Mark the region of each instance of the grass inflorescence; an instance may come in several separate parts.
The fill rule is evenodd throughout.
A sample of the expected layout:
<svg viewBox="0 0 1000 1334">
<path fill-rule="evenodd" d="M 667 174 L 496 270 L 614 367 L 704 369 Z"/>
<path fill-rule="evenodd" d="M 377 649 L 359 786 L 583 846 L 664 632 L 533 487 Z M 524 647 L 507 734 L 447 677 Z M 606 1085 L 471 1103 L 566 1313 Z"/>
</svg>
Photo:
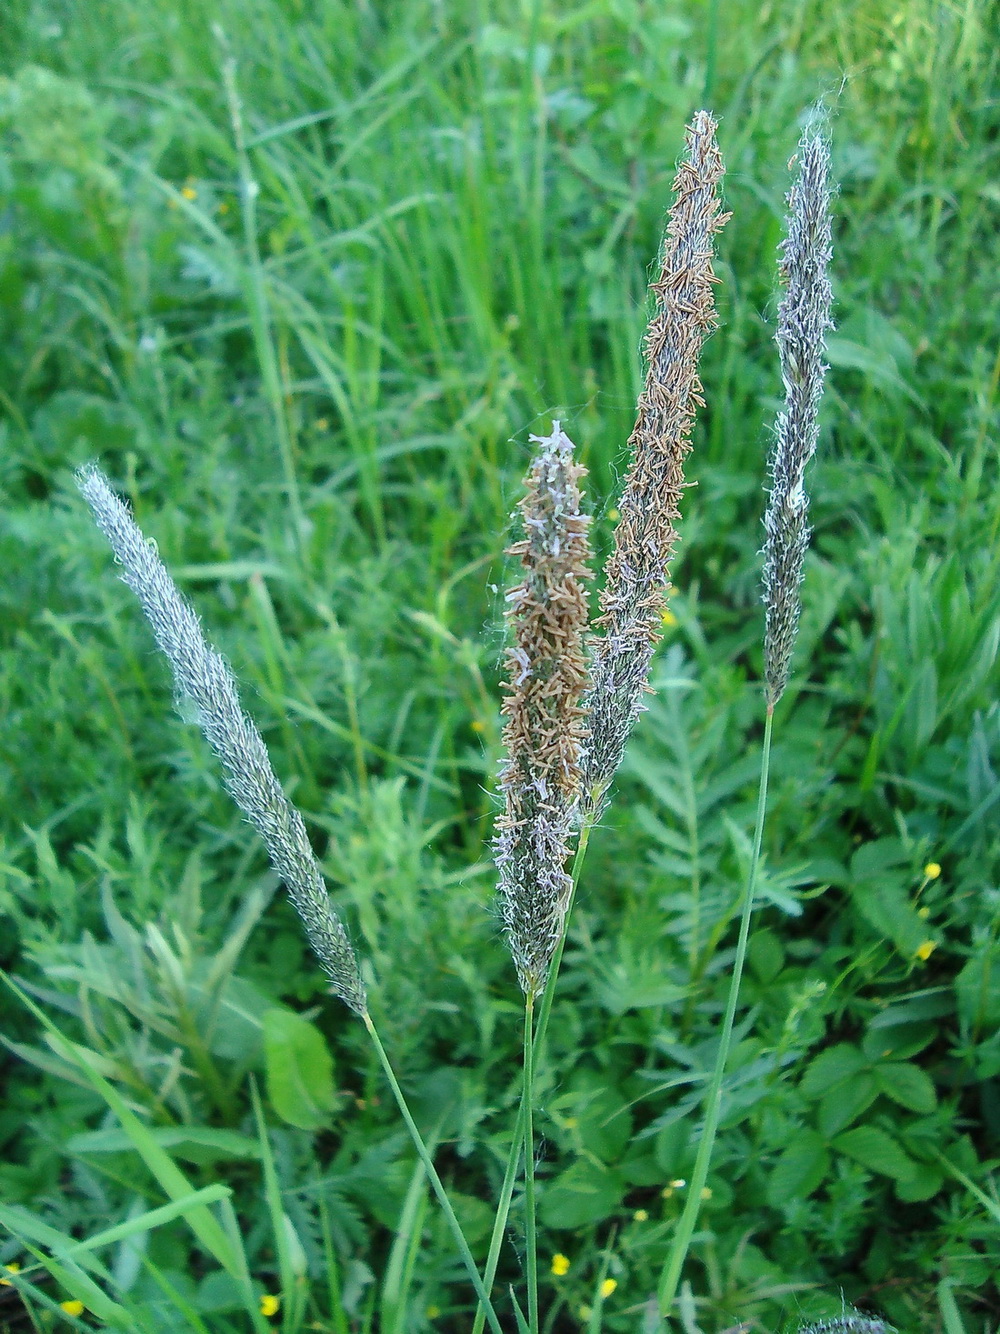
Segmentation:
<svg viewBox="0 0 1000 1334">
<path fill-rule="evenodd" d="M 0 27 L 0 285 L 7 324 L 0 351 L 4 580 L 2 907 L 6 958 L 27 988 L 4 1016 L 13 1062 L 0 1177 L 4 1319 L 144 1329 L 469 1329 L 478 1298 L 454 1237 L 457 1227 L 480 1274 L 489 1269 L 493 1201 L 510 1189 L 510 1219 L 489 1280 L 503 1329 L 517 1327 L 510 1291 L 553 1330 L 655 1328 L 687 1217 L 695 1220 L 674 1307 L 686 1327 L 971 1329 L 998 1312 L 990 1091 L 996 1068 L 998 811 L 997 301 L 988 263 L 995 225 L 997 55 L 986 5 L 709 6 L 468 9 L 406 0 L 389 21 L 371 5 L 204 7 L 107 0 L 78 12 L 14 2 Z M 686 121 L 705 103 L 717 118 L 730 220 L 715 239 L 717 333 L 704 343 L 667 610 L 649 602 L 650 684 L 599 824 L 577 809 L 573 906 L 528 1027 L 537 1302 L 528 1303 L 521 1006 L 484 849 L 500 806 L 503 547 L 526 464 L 522 441 L 559 421 L 586 469 L 593 569 L 617 552 L 648 318 L 657 316 L 658 249 Z M 230 667 L 302 827 L 295 837 L 351 941 L 377 1042 L 342 1006 L 320 1004 L 326 982 L 247 818 L 234 806 L 190 701 L 172 718 L 169 674 L 83 512 L 72 474 L 96 456 Z M 763 726 L 762 510 L 799 506 L 800 465 L 765 473 L 781 437 L 784 213 L 803 109 L 824 93 L 829 108 L 836 329 L 827 330 L 819 449 L 809 468 L 811 543 L 793 578 L 796 652 L 776 666 L 769 813 L 756 860 L 753 833 Z M 728 1062 L 719 1060 L 744 907 L 754 902 Z M 404 1133 L 381 1049 L 425 1153 Z M 710 1161 L 698 1152 L 715 1094 L 719 1124 Z M 427 1173 L 453 1200 L 451 1219 L 432 1200 Z"/>
</svg>

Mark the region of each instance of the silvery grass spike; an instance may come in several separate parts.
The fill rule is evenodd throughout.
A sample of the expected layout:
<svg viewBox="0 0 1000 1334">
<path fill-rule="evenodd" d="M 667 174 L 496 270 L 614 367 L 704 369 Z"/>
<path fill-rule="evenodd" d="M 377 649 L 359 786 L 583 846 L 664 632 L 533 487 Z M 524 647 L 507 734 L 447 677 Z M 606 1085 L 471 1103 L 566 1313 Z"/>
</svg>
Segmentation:
<svg viewBox="0 0 1000 1334">
<path fill-rule="evenodd" d="M 573 443 L 555 420 L 549 437 L 530 437 L 539 447 L 526 480 L 526 494 L 520 505 L 525 534 L 506 553 L 518 557 L 525 573 L 521 583 L 507 593 L 507 616 L 514 629 L 514 645 L 507 650 L 503 740 L 506 750 L 499 784 L 505 800 L 494 841 L 500 911 L 522 989 L 530 998 L 539 992 L 560 937 L 573 883 L 566 871 L 580 791 L 584 714 L 582 699 L 589 679 L 584 651 L 588 612 L 584 581 L 589 578 L 588 517 L 580 512 L 580 482 L 587 471 L 573 460 Z"/>
<path fill-rule="evenodd" d="M 593 822 L 606 805 L 608 790 L 643 704 L 652 657 L 659 638 L 684 482 L 683 467 L 696 408 L 703 405 L 698 365 L 704 340 L 715 325 L 714 301 L 713 238 L 730 216 L 721 212 L 719 189 L 725 168 L 715 138 L 717 123 L 707 111 L 697 112 L 686 132 L 688 156 L 677 172 L 657 282 L 651 285 L 656 305 L 645 336 L 647 371 L 629 444 L 632 458 L 618 509 L 620 514 L 600 602 L 602 635 L 593 642 L 592 684 L 588 697 L 589 731 L 584 762 L 583 817 Z"/>
<path fill-rule="evenodd" d="M 151 626 L 157 645 L 169 661 L 179 695 L 195 704 L 201 728 L 222 765 L 227 790 L 258 832 L 302 922 L 311 946 L 329 980 L 330 990 L 360 1016 L 367 1016 L 366 994 L 352 946 L 328 895 L 300 813 L 290 804 L 271 766 L 265 744 L 256 726 L 241 708 L 235 681 L 224 659 L 205 641 L 198 617 L 179 592 L 151 544 L 136 525 L 126 504 L 114 493 L 102 472 L 93 464 L 77 473 L 77 483 L 122 568 L 122 578 L 136 595 Z"/>
<path fill-rule="evenodd" d="M 799 173 L 788 196 L 788 236 L 781 246 L 780 277 L 785 290 L 779 305 L 776 339 L 785 394 L 784 406 L 777 418 L 770 467 L 772 487 L 765 517 L 763 595 L 766 611 L 765 648 L 765 684 L 768 709 L 773 710 L 787 684 L 800 612 L 800 588 L 810 531 L 807 520 L 808 498 L 804 483 L 805 468 L 815 451 L 819 436 L 818 411 L 824 385 L 825 332 L 833 327 L 831 317 L 832 290 L 827 271 L 832 254 L 828 144 L 821 133 L 811 129 L 801 137 L 798 153 Z"/>
</svg>

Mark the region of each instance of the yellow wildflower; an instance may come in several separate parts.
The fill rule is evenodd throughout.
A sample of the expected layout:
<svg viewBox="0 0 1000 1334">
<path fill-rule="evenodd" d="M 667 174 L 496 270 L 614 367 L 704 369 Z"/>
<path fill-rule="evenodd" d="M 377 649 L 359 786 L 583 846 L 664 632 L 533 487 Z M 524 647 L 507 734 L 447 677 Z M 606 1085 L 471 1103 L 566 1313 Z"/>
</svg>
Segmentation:
<svg viewBox="0 0 1000 1334">
<path fill-rule="evenodd" d="M 931 940 L 926 940 L 919 945 L 916 951 L 916 957 L 925 962 L 937 946 L 935 941 Z"/>
<path fill-rule="evenodd" d="M 552 1257 L 551 1268 L 551 1272 L 557 1276 L 563 1276 L 568 1272 L 571 1262 L 565 1255 L 558 1253 Z"/>
<path fill-rule="evenodd" d="M 634 1212 L 633 1219 L 637 1222 L 643 1222 L 648 1221 L 649 1215 L 645 1209 L 639 1209 Z"/>
<path fill-rule="evenodd" d="M 431 1305 L 427 1307 L 425 1314 L 428 1319 L 436 1319 L 441 1315 L 441 1311 L 439 1307 L 435 1305 Z"/>
<path fill-rule="evenodd" d="M 929 907 L 925 905 L 918 909 L 918 915 L 920 918 L 925 920 L 929 917 L 930 911 Z"/>
<path fill-rule="evenodd" d="M 183 198 L 189 201 L 194 201 L 197 197 L 197 191 L 191 184 L 185 184 L 182 188 L 180 192 Z"/>
<path fill-rule="evenodd" d="M 260 1299 L 260 1312 L 263 1316 L 268 1317 L 275 1315 L 278 1311 L 280 1306 L 280 1297 L 270 1294 L 263 1294 Z"/>
<path fill-rule="evenodd" d="M 600 1292 L 602 1298 L 606 1298 L 613 1294 L 618 1285 L 616 1279 L 608 1277 L 601 1283 Z"/>
<path fill-rule="evenodd" d="M 708 1200 L 712 1198 L 712 1189 L 706 1186 L 701 1189 L 700 1198 L 703 1200 Z"/>
<path fill-rule="evenodd" d="M 477 733 L 482 733 L 485 729 L 485 725 L 483 721 L 479 719 L 474 719 L 470 725 L 472 730 Z"/>
<path fill-rule="evenodd" d="M 20 1272 L 21 1266 L 17 1261 L 3 1266 L 4 1270 L 9 1273 L 16 1274 Z M 5 1278 L 0 1278 L 0 1286 L 12 1286 L 10 1280 Z"/>
<path fill-rule="evenodd" d="M 74 1317 L 82 1315 L 85 1309 L 83 1302 L 76 1299 L 72 1299 L 64 1301 L 59 1304 L 61 1309 L 67 1314 Z"/>
<path fill-rule="evenodd" d="M 941 865 L 935 862 L 929 862 L 924 868 L 924 876 L 928 879 L 932 880 L 940 877 L 942 870 Z"/>
<path fill-rule="evenodd" d="M 668 608 L 664 608 L 661 613 L 661 623 L 666 628 L 670 628 L 678 624 L 678 620 L 674 612 Z"/>
</svg>

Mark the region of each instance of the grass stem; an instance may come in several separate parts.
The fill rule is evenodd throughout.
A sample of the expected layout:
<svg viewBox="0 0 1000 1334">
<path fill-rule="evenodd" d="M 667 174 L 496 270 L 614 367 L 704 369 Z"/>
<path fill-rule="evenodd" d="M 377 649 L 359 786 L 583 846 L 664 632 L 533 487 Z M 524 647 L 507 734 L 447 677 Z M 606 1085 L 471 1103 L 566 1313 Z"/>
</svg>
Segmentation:
<svg viewBox="0 0 1000 1334">
<path fill-rule="evenodd" d="M 753 847 L 726 1007 L 715 1065 L 705 1102 L 705 1117 L 688 1194 L 659 1286 L 658 1303 L 661 1317 L 666 1320 L 672 1308 L 699 1214 L 721 1111 L 723 1081 L 730 1052 L 735 1015 L 746 954 L 750 923 L 756 889 L 766 809 L 774 706 L 767 706 Z"/>
<path fill-rule="evenodd" d="M 528 992 L 525 1005 L 523 1073 L 524 1143 L 526 1272 L 528 1288 L 528 1321 L 530 1334 L 538 1334 L 539 1326 L 535 1200 L 533 1116 L 534 1064 L 533 1040 L 534 1020 L 534 993 Z"/>
<path fill-rule="evenodd" d="M 403 1119 L 451 1230 L 478 1297 L 481 1310 L 485 1309 L 485 1316 L 494 1334 L 504 1334 L 456 1215 L 421 1134 L 414 1120 L 385 1050 L 369 1014 L 365 1012 L 361 1017 L 368 1032 Z"/>
<path fill-rule="evenodd" d="M 491 1293 L 510 1210 L 522 1145 L 525 1141 L 527 1080 L 525 1080 L 520 1104 L 513 1131 L 505 1174 L 499 1197 L 483 1281 L 487 1295 Z M 532 1077 L 542 1053 L 550 1015 L 556 982 L 563 952 L 568 924 L 593 825 L 592 821 L 585 821 L 581 829 L 571 870 L 572 886 L 571 895 L 564 922 L 563 934 L 553 956 L 541 1002 L 533 1039 L 532 1062 Z M 481 1303 L 472 1328 L 472 1334 L 482 1334 L 485 1321 L 485 1312 Z"/>
</svg>

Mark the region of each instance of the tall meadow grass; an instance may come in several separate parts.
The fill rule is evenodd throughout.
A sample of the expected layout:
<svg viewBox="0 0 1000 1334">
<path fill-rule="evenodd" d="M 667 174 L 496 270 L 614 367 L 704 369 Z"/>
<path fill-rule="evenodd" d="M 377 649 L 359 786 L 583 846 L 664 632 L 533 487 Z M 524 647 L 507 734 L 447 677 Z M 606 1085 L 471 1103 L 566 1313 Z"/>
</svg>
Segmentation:
<svg viewBox="0 0 1000 1334">
<path fill-rule="evenodd" d="M 996 293 L 984 261 L 995 226 L 996 56 L 987 4 L 630 7 L 496 7 L 332 5 L 308 14 L 290 0 L 166 8 L 108 0 L 79 11 L 15 0 L 0 39 L 0 290 L 10 325 L 0 348 L 4 566 L 3 880 L 12 1090 L 0 1166 L 0 1321 L 9 1327 L 235 1330 L 648 1329 L 974 1329 L 995 1323 L 998 851 Z M 72 474 L 99 456 L 82 484 L 173 668 L 181 718 L 169 720 L 169 678 L 83 514 Z M 825 170 L 837 187 L 832 218 L 837 329 L 828 322 Z M 818 95 L 829 106 L 832 165 L 802 116 Z"/>
</svg>

